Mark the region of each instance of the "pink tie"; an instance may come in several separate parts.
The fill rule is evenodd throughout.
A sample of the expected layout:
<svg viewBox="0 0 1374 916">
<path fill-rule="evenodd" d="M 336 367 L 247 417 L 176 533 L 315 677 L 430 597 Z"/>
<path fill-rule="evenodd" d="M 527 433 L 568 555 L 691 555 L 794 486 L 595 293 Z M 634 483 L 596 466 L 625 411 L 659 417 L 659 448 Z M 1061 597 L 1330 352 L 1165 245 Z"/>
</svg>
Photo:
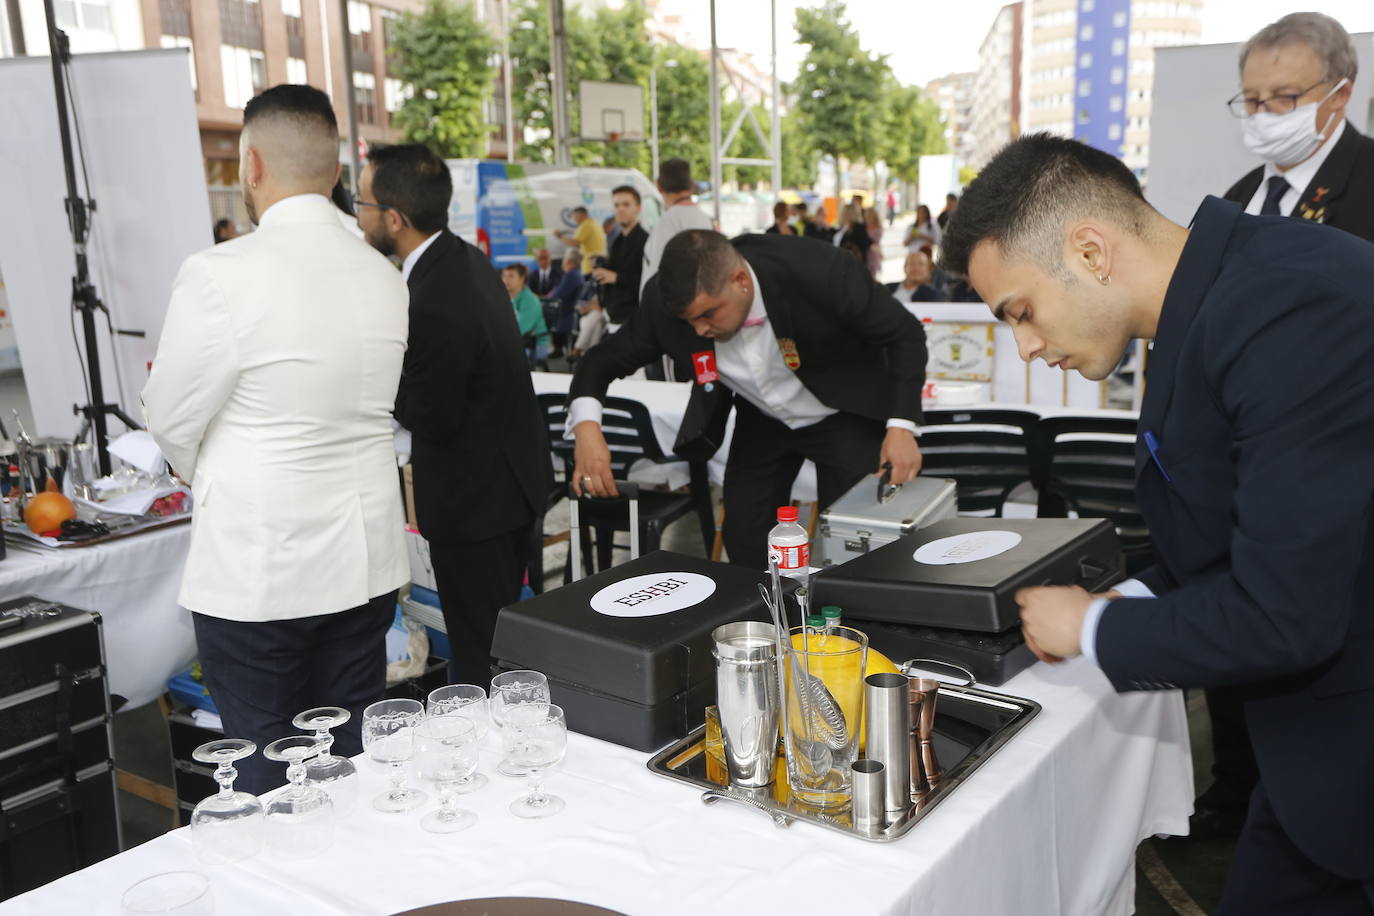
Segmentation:
<svg viewBox="0 0 1374 916">
<path fill-rule="evenodd" d="M 744 323 L 743 327 L 755 327 L 765 325 L 768 319 L 765 318 L 756 318 L 752 319 L 747 319 Z"/>
</svg>

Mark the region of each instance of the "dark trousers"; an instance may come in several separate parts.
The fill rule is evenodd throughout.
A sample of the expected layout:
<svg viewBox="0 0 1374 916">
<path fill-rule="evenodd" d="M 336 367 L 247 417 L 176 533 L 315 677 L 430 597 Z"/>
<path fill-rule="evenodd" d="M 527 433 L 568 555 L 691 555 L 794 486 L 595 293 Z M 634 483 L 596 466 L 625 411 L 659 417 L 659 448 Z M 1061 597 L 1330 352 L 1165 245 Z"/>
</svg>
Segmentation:
<svg viewBox="0 0 1374 916">
<path fill-rule="evenodd" d="M 513 531 L 482 541 L 462 543 L 430 542 L 431 559 L 452 654 L 449 665 L 449 683 L 469 683 L 485 687 L 491 681 L 493 660 L 491 650 L 497 616 L 501 608 L 516 602 L 519 598 L 531 548 L 531 522 Z"/>
<path fill-rule="evenodd" d="M 1261 780 L 1252 795 L 1247 819 L 1235 851 L 1217 916 L 1256 916 L 1260 914 L 1310 914 L 1324 916 L 1374 916 L 1374 881 L 1363 882 L 1335 875 L 1310 860 L 1291 841 L 1278 821 Z"/>
<path fill-rule="evenodd" d="M 767 534 L 776 523 L 776 508 L 790 504 L 792 485 L 804 460 L 811 459 L 817 466 L 818 503 L 821 510 L 833 503 L 865 475 L 876 471 L 885 430 L 883 422 L 839 412 L 813 425 L 794 430 L 737 397 L 735 426 L 723 487 L 725 514 L 722 538 L 731 563 L 757 570 L 767 568 Z"/>
<path fill-rule="evenodd" d="M 285 764 L 265 759 L 262 752 L 266 745 L 279 738 L 302 733 L 291 721 L 299 713 L 317 706 L 342 706 L 352 714 L 348 723 L 333 730 L 333 753 L 349 756 L 361 753 L 361 720 L 364 707 L 383 698 L 385 691 L 385 637 L 395 615 L 397 592 L 392 591 L 344 612 L 287 620 L 259 622 L 236 621 L 195 613 L 193 620 L 204 679 L 222 719 L 226 737 L 255 741 L 259 752 L 237 762 L 236 788 L 257 795 L 285 783 Z"/>
<path fill-rule="evenodd" d="M 1219 810 L 1240 812 L 1247 809 L 1254 789 L 1259 780 L 1259 773 L 1241 699 L 1234 690 L 1225 688 L 1205 690 L 1211 729 L 1214 758 L 1212 769 L 1214 782 L 1199 799 L 1199 804 Z"/>
</svg>

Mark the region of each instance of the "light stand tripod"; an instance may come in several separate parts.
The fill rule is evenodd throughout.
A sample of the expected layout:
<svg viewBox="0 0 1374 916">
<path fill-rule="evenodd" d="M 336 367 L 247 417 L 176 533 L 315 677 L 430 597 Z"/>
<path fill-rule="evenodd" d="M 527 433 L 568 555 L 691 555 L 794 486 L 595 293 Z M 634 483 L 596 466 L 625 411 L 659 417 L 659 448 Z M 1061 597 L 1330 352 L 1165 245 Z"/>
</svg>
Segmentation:
<svg viewBox="0 0 1374 916">
<path fill-rule="evenodd" d="M 44 0 L 44 5 L 57 106 L 58 122 L 67 186 L 66 211 L 74 245 L 76 270 L 72 283 L 73 306 L 81 315 L 87 367 L 90 403 L 73 409 L 84 417 L 80 439 L 93 424 L 100 475 L 107 475 L 111 472 L 108 448 L 107 415 L 113 415 L 131 429 L 138 429 L 142 426 L 127 416 L 118 404 L 105 404 L 94 312 L 106 310 L 90 280 L 87 247 L 90 229 L 89 215 L 95 208 L 95 201 L 80 198 L 77 189 L 75 164 L 68 113 L 64 67 L 70 60 L 70 49 L 67 35 L 56 27 L 53 0 Z"/>
</svg>

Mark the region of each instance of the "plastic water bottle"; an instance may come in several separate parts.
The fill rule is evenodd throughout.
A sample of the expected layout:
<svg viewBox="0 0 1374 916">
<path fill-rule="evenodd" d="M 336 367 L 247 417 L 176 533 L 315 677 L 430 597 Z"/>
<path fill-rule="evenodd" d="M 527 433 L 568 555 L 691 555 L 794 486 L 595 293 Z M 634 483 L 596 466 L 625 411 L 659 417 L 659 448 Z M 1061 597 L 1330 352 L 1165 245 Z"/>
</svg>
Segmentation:
<svg viewBox="0 0 1374 916">
<path fill-rule="evenodd" d="M 809 581 L 810 557 L 810 545 L 806 529 L 798 523 L 798 508 L 791 506 L 782 506 L 777 509 L 777 524 L 768 534 L 768 549 L 769 559 L 777 564 L 780 575 L 794 579 L 799 585 L 807 585 Z"/>
</svg>

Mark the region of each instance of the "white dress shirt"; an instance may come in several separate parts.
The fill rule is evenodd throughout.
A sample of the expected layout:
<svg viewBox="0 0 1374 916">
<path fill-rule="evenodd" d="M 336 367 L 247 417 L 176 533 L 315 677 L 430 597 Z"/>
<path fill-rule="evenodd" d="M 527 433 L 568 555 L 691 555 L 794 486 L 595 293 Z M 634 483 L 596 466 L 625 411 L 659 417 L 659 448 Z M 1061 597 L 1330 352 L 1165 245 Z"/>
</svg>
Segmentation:
<svg viewBox="0 0 1374 916">
<path fill-rule="evenodd" d="M 761 286 L 753 269 L 749 267 L 754 296 L 745 324 L 728 340 L 717 341 L 715 345 L 716 363 L 721 382 L 766 414 L 795 430 L 812 425 L 837 412 L 820 401 L 785 364 L 762 297 Z M 587 420 L 601 421 L 602 405 L 596 397 L 584 396 L 573 400 L 568 412 L 567 427 L 569 435 L 576 425 Z M 886 426 L 906 429 L 914 434 L 918 431 L 912 421 L 892 417 Z"/>
<path fill-rule="evenodd" d="M 440 233 L 437 231 L 429 236 L 408 255 L 404 259 L 401 272 L 403 281 L 407 283 L 415 265 L 423 254 L 432 244 Z"/>
<path fill-rule="evenodd" d="M 1282 172 L 1272 163 L 1265 163 L 1264 173 L 1258 188 L 1245 209 L 1246 214 L 1259 215 L 1266 197 L 1269 177 L 1280 175 L 1291 185 L 1279 202 L 1279 213 L 1291 217 L 1306 188 L 1310 184 L 1341 137 L 1345 128 L 1345 121 L 1342 117 L 1332 136 L 1307 160 Z"/>
</svg>

